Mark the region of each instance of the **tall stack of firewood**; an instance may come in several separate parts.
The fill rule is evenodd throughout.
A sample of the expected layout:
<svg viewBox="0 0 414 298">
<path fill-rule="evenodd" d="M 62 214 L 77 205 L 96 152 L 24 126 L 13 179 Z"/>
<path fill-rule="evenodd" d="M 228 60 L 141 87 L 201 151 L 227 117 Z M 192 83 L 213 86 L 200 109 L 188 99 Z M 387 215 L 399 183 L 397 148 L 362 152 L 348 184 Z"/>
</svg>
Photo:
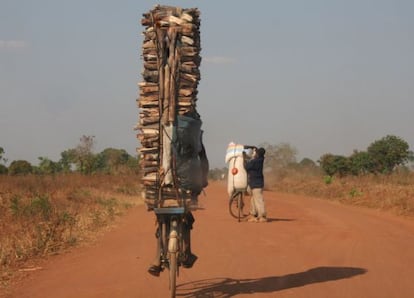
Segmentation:
<svg viewBox="0 0 414 298">
<path fill-rule="evenodd" d="M 141 180 L 144 190 L 144 197 L 149 204 L 161 197 L 167 196 L 176 197 L 177 189 L 174 184 L 174 178 L 171 174 L 172 163 L 168 156 L 171 146 L 173 127 L 177 115 L 186 115 L 196 112 L 197 88 L 200 78 L 199 66 L 201 61 L 200 52 L 200 11 L 196 8 L 184 9 L 176 7 L 158 5 L 142 16 L 141 23 L 145 28 L 143 33 L 144 37 L 142 46 L 143 72 L 142 71 L 143 81 L 138 83 L 139 87 L 139 97 L 137 101 L 139 109 L 139 121 L 136 128 L 140 132 L 136 135 L 142 146 L 136 149 L 140 156 L 140 163 L 142 175 Z"/>
</svg>

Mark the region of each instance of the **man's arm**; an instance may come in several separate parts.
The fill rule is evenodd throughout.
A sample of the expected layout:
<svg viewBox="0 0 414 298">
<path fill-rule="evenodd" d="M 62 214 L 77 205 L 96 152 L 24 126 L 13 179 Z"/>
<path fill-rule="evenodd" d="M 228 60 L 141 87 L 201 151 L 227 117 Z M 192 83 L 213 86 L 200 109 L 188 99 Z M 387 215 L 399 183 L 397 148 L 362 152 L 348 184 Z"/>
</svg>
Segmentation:
<svg viewBox="0 0 414 298">
<path fill-rule="evenodd" d="M 257 147 L 256 146 L 244 145 L 244 149 L 257 149 Z"/>
<path fill-rule="evenodd" d="M 256 170 L 258 169 L 258 165 L 257 160 L 253 158 L 254 159 L 249 160 L 245 162 L 245 168 L 247 171 L 252 170 Z"/>
</svg>

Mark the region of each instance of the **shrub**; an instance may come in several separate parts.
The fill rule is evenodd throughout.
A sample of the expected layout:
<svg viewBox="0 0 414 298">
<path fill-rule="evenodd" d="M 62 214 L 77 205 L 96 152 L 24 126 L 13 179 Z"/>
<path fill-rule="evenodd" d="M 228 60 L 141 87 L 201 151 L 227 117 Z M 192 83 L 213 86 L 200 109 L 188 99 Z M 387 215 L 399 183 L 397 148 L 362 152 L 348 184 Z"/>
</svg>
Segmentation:
<svg viewBox="0 0 414 298">
<path fill-rule="evenodd" d="M 28 162 L 24 160 L 15 160 L 17 161 L 13 161 L 10 165 L 8 171 L 10 175 L 26 175 L 32 173 L 32 165 Z"/>
<path fill-rule="evenodd" d="M 8 170 L 7 167 L 1 164 L 0 165 L 0 175 L 4 175 L 8 174 Z"/>
</svg>

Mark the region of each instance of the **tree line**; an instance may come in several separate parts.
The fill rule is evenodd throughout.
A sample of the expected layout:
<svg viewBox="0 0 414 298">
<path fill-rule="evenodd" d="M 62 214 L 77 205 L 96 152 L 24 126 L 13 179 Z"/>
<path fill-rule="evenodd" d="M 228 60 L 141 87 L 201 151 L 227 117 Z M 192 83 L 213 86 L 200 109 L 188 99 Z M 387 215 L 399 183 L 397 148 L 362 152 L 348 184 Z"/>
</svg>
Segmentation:
<svg viewBox="0 0 414 298">
<path fill-rule="evenodd" d="M 366 151 L 358 151 L 356 150 L 349 156 L 336 155 L 328 153 L 321 156 L 319 163 L 324 173 L 330 176 L 336 175 L 341 177 L 343 176 L 352 175 L 356 176 L 370 173 L 373 174 L 389 174 L 396 170 L 398 167 L 406 165 L 410 161 L 414 161 L 414 157 L 413 152 L 409 150 L 409 146 L 407 142 L 398 136 L 388 135 L 371 143 L 368 147 Z"/>
<path fill-rule="evenodd" d="M 138 158 L 130 155 L 123 149 L 107 148 L 98 153 L 94 153 L 95 137 L 83 135 L 80 139 L 79 144 L 75 147 L 61 152 L 59 161 L 54 161 L 46 157 L 38 157 L 39 161 L 38 165 L 33 165 L 29 162 L 25 160 L 13 160 L 8 167 L 4 164 L 8 161 L 4 156 L 5 152 L 4 148 L 0 147 L 0 174 L 18 175 L 33 174 L 51 174 L 76 172 L 87 175 L 98 173 L 109 174 L 126 173 L 139 173 L 139 169 Z"/>
<path fill-rule="evenodd" d="M 297 162 L 297 149 L 287 143 L 273 145 L 266 143 L 260 145 L 266 149 L 265 167 L 274 172 L 282 173 L 287 168 L 299 170 L 308 169 L 317 169 L 329 176 L 361 175 L 370 173 L 377 174 L 389 174 L 399 167 L 414 161 L 414 154 L 409 149 L 408 143 L 400 137 L 392 135 L 388 135 L 371 143 L 365 152 L 356 150 L 349 156 L 345 156 L 329 153 L 323 154 L 316 163 L 307 157 Z M 12 161 L 8 167 L 4 164 L 8 161 L 4 158 L 5 150 L 0 146 L 0 174 L 18 175 L 23 174 L 49 174 L 77 172 L 87 175 L 97 173 L 113 174 L 125 172 L 139 174 L 139 158 L 130 155 L 123 149 L 106 148 L 101 153 L 94 153 L 93 149 L 95 144 L 94 136 L 87 136 L 83 135 L 77 147 L 62 151 L 60 161 L 53 161 L 46 157 L 39 157 L 39 164 L 35 166 L 24 160 Z M 208 178 L 214 180 L 222 179 L 227 173 L 227 167 L 210 169 Z"/>
<path fill-rule="evenodd" d="M 275 145 L 264 143 L 259 146 L 266 148 L 265 162 L 264 166 L 279 177 L 283 177 L 289 170 L 304 171 L 324 174 L 330 176 L 337 176 L 341 177 L 349 175 L 380 174 L 389 174 L 401 167 L 406 167 L 408 163 L 414 161 L 414 154 L 409 149 L 408 143 L 400 137 L 392 135 L 388 135 L 371 143 L 365 151 L 354 150 L 350 156 L 346 156 L 330 153 L 323 154 L 316 162 L 309 158 L 304 158 L 298 162 L 297 157 L 298 152 L 296 148 L 287 143 L 282 143 Z M 211 169 L 208 177 L 214 179 L 221 179 L 227 175 L 227 167 Z"/>
</svg>

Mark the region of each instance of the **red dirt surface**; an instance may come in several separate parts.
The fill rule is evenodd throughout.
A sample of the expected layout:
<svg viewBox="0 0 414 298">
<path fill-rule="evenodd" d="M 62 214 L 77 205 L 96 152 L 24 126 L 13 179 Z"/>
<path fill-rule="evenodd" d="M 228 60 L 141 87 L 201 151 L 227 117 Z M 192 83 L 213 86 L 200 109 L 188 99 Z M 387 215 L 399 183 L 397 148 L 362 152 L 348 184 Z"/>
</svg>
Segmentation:
<svg viewBox="0 0 414 298">
<path fill-rule="evenodd" d="M 194 212 L 196 220 L 192 236 L 193 250 L 199 258 L 192 269 L 181 269 L 178 281 L 177 297 L 318 297 L 405 298 L 414 297 L 414 220 L 397 217 L 377 211 L 342 205 L 314 198 L 271 192 L 264 193 L 269 219 L 268 223 L 239 223 L 228 214 L 226 189 L 223 183 L 212 183 L 206 190 L 206 196 L 199 196 L 204 209 Z M 69 252 L 48 259 L 41 265 L 42 269 L 28 273 L 24 279 L 14 284 L 7 297 L 54 297 L 168 297 L 168 272 L 163 272 L 159 278 L 147 274 L 146 269 L 154 255 L 155 242 L 154 233 L 154 215 L 143 206 L 132 209 L 112 230 L 104 234 L 92 245 L 76 248 Z"/>
</svg>

